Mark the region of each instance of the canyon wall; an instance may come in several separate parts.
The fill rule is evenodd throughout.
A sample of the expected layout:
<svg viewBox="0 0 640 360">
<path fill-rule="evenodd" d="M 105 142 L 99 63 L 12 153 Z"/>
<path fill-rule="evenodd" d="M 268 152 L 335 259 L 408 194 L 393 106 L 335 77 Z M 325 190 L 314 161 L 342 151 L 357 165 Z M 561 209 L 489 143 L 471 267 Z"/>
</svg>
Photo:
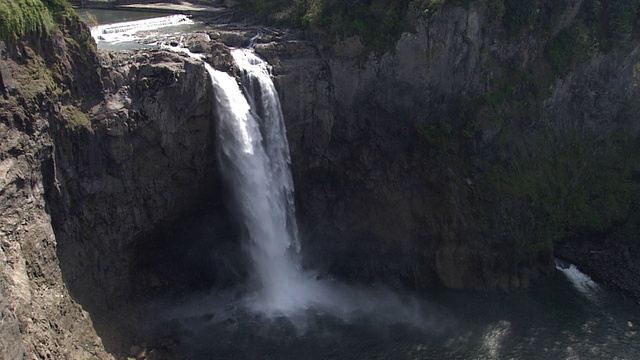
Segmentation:
<svg viewBox="0 0 640 360">
<path fill-rule="evenodd" d="M 106 53 L 98 57 L 87 27 L 77 17 L 70 17 L 48 40 L 29 35 L 14 43 L 3 43 L 1 66 L 5 96 L 1 99 L 1 210 L 2 258 L 0 352 L 2 358 L 111 358 L 105 349 L 114 354 L 127 352 L 131 341 L 118 324 L 129 320 L 123 306 L 152 286 L 163 288 L 165 279 L 151 279 L 139 274 L 139 265 L 154 247 L 153 236 L 197 214 L 220 206 L 220 186 L 217 173 L 211 85 L 202 62 L 165 51 Z"/>
<path fill-rule="evenodd" d="M 216 29 L 197 34 L 191 48 L 206 52 L 208 62 L 233 73 L 223 38 L 246 44 L 257 31 L 264 32 L 254 50 L 272 64 L 287 123 L 305 265 L 351 281 L 399 283 L 420 288 L 442 287 L 479 290 L 520 288 L 553 269 L 553 256 L 558 254 L 587 266 L 594 278 L 638 297 L 636 244 L 640 164 L 638 160 L 640 43 L 634 38 L 607 52 L 596 52 L 562 75 L 553 72 L 544 56 L 550 44 L 528 31 L 514 35 L 490 22 L 484 2 L 474 2 L 467 8 L 445 7 L 428 18 L 415 18 L 415 31 L 404 33 L 391 52 L 371 54 L 357 37 L 329 41 L 323 34 L 264 28 Z M 140 265 L 152 251 L 165 251 L 160 261 L 172 262 L 181 238 L 165 249 L 158 250 L 161 236 L 215 208 L 228 218 L 215 153 L 215 115 L 212 89 L 201 62 L 167 51 L 97 52 L 84 24 L 70 18 L 50 39 L 26 37 L 15 43 L 2 43 L 0 119 L 0 233 L 2 240 L 0 353 L 3 357 L 108 358 L 102 343 L 114 354 L 130 346 L 112 314 L 150 288 L 159 293 L 175 291 L 176 279 L 141 274 Z M 553 34 L 570 24 L 577 11 L 569 6 Z"/>
<path fill-rule="evenodd" d="M 53 124 L 62 116 L 62 98 L 70 102 L 72 91 L 78 97 L 80 93 L 89 98 L 101 90 L 88 85 L 100 78 L 91 69 L 97 62 L 94 51 L 85 47 L 91 42 L 85 24 L 69 19 L 49 39 L 43 40 L 35 36 L 27 36 L 16 43 L 0 42 L 0 70 L 2 74 L 2 96 L 0 103 L 0 264 L 0 357 L 4 359 L 40 358 L 106 359 L 111 358 L 96 333 L 89 315 L 72 297 L 64 280 L 66 275 L 61 269 L 58 240 L 53 227 L 51 206 L 47 201 L 47 186 L 53 170 L 51 165 L 54 160 Z"/>
<path fill-rule="evenodd" d="M 632 275 L 638 267 L 631 259 L 637 251 L 633 234 L 638 213 L 631 199 L 638 195 L 638 183 L 632 174 L 638 170 L 638 157 L 630 154 L 637 148 L 638 70 L 639 43 L 634 40 L 607 52 L 598 52 L 578 63 L 571 71 L 559 77 L 546 58 L 555 36 L 573 23 L 581 4 L 566 7 L 559 23 L 544 36 L 525 31 L 514 35 L 488 20 L 485 2 L 474 2 L 466 9 L 455 7 L 442 9 L 428 19 L 417 19 L 415 31 L 403 34 L 392 52 L 376 55 L 368 53 L 357 37 L 326 43 L 311 36 L 305 40 L 258 44 L 255 50 L 273 65 L 288 124 L 300 218 L 305 234 L 307 257 L 333 274 L 359 279 L 397 281 L 420 287 L 444 286 L 461 289 L 509 289 L 527 286 L 533 278 L 553 270 L 553 254 L 568 246 L 579 246 L 586 253 L 621 247 L 608 265 L 590 267 L 595 278 L 607 284 L 619 271 Z M 612 287 L 634 288 L 633 280 L 621 281 Z M 586 268 L 589 256 L 571 258 Z"/>
</svg>

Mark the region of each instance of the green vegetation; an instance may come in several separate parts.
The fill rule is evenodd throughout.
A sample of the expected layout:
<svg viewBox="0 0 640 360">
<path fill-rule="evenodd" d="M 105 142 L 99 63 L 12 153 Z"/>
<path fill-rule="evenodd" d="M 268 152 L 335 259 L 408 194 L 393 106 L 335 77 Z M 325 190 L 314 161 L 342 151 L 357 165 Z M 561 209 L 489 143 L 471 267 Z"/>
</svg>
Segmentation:
<svg viewBox="0 0 640 360">
<path fill-rule="evenodd" d="M 615 46 L 619 45 L 631 35 L 637 22 L 640 18 L 640 0 L 619 0 L 613 1 L 591 0 L 586 0 L 581 10 L 581 20 L 593 36 L 600 50 L 608 51 Z"/>
<path fill-rule="evenodd" d="M 67 129 L 73 131 L 77 131 L 82 128 L 86 128 L 90 129 L 91 125 L 90 121 L 87 115 L 75 106 L 64 106 L 61 111 L 63 116 L 66 121 L 65 125 Z"/>
<path fill-rule="evenodd" d="M 547 45 L 544 55 L 551 65 L 557 75 L 562 76 L 566 75 L 569 71 L 573 69 L 581 62 L 587 58 L 589 46 L 589 39 L 585 28 L 579 23 L 571 27 L 561 30 L 556 37 L 551 40 Z"/>
<path fill-rule="evenodd" d="M 580 235 L 584 233 L 605 233 L 618 224 L 623 222 L 629 217 L 633 202 L 640 194 L 640 184 L 632 179 L 633 172 L 639 170 L 637 161 L 632 161 L 628 156 L 632 151 L 632 145 L 621 145 L 610 139 L 604 139 L 594 144 L 588 144 L 579 138 L 554 145 L 554 140 L 550 136 L 547 140 L 538 139 L 539 143 L 549 145 L 549 149 L 536 156 L 525 155 L 514 158 L 508 168 L 495 168 L 491 179 L 506 195 L 530 204 L 535 221 L 534 232 L 539 239 L 547 239 L 555 242 L 568 237 Z"/>
<path fill-rule="evenodd" d="M 254 14 L 267 23 L 316 29 L 324 32 L 333 38 L 346 37 L 356 35 L 360 36 L 367 49 L 382 53 L 390 49 L 404 31 L 410 30 L 409 25 L 410 19 L 417 16 L 429 17 L 440 7 L 444 5 L 467 5 L 471 0 L 399 0 L 395 1 L 379 0 L 354 0 L 348 1 L 335 0 L 239 0 L 245 10 Z"/>
<path fill-rule="evenodd" d="M 608 34 L 612 39 L 615 44 L 619 43 L 627 38 L 631 33 L 634 27 L 634 23 L 638 16 L 638 11 L 640 4 L 640 0 L 616 0 L 608 3 L 604 10 L 608 11 L 607 15 Z"/>
<path fill-rule="evenodd" d="M 52 15 L 45 5 L 39 0 L 0 0 L 0 19 L 3 19 L 0 23 L 0 38 L 10 41 L 15 41 L 19 38 L 27 34 L 36 34 L 42 36 L 49 34 L 53 27 L 54 23 Z"/>
<path fill-rule="evenodd" d="M 518 29 L 523 27 L 528 28 L 532 27 L 536 22 L 540 4 L 538 0 L 504 0 L 504 7 L 505 9 L 503 21 L 505 26 L 510 29 Z"/>
<path fill-rule="evenodd" d="M 405 0 L 397 1 L 363 0 L 344 1 L 340 0 L 241 0 L 242 5 L 245 9 L 255 14 L 264 21 L 275 24 L 311 28 L 323 31 L 332 37 L 347 37 L 353 35 L 359 35 L 367 48 L 382 51 L 387 50 L 398 39 L 402 32 L 407 30 L 407 12 L 411 3 L 415 3 L 416 1 Z M 434 0 L 427 3 L 444 1 L 442 0 Z"/>
<path fill-rule="evenodd" d="M 53 30 L 55 23 L 63 16 L 73 12 L 71 5 L 65 0 L 0 0 L 0 33 L 0 38 L 9 41 L 16 41 L 21 37 L 26 35 L 33 34 L 40 36 L 46 36 Z"/>
<path fill-rule="evenodd" d="M 417 17 L 428 18 L 443 6 L 468 6 L 473 0 L 353 0 L 349 1 L 335 0 L 239 0 L 245 10 L 254 14 L 266 23 L 315 29 L 324 32 L 332 38 L 341 38 L 359 35 L 367 50 L 381 53 L 390 50 L 403 32 L 411 30 L 410 22 Z M 562 75 L 579 62 L 582 53 L 596 50 L 608 50 L 624 41 L 633 32 L 639 17 L 640 0 L 619 0 L 613 1 L 585 0 L 580 10 L 579 23 L 572 26 L 570 31 L 562 31 L 549 47 L 546 54 L 558 74 Z M 539 31 L 541 36 L 545 36 L 555 29 L 561 16 L 571 3 L 569 0 L 487 0 L 486 7 L 487 26 L 503 26 L 511 36 L 516 36 L 525 31 Z M 561 65 L 567 59 L 570 65 Z"/>
<path fill-rule="evenodd" d="M 543 111 L 543 103 L 550 95 L 557 78 L 566 76 L 597 53 L 611 51 L 621 46 L 640 29 L 640 0 L 624 0 L 609 2 L 597 0 L 585 0 L 573 22 L 562 16 L 576 3 L 563 0 L 488 0 L 485 14 L 487 21 L 483 26 L 484 31 L 515 42 L 525 32 L 536 31 L 535 37 L 546 44 L 542 56 L 528 59 L 517 53 L 510 59 L 497 59 L 487 50 L 493 75 L 485 93 L 475 99 L 452 99 L 462 111 L 452 111 L 447 99 L 433 99 L 433 108 L 427 106 L 427 119 L 420 120 L 416 129 L 424 148 L 437 166 L 455 168 L 456 177 L 450 179 L 464 195 L 474 219 L 474 226 L 480 233 L 501 238 L 495 241 L 502 246 L 512 246 L 512 251 L 522 254 L 532 254 L 552 251 L 555 245 L 567 239 L 587 236 L 605 241 L 637 241 L 637 230 L 640 223 L 640 156 L 640 142 L 619 130 L 592 129 L 581 125 L 581 119 L 575 119 L 574 129 L 540 121 Z M 619 129 L 628 127 L 637 117 L 640 105 L 633 97 L 617 121 L 628 123 Z M 640 62 L 632 67 L 629 75 L 640 80 Z"/>
</svg>

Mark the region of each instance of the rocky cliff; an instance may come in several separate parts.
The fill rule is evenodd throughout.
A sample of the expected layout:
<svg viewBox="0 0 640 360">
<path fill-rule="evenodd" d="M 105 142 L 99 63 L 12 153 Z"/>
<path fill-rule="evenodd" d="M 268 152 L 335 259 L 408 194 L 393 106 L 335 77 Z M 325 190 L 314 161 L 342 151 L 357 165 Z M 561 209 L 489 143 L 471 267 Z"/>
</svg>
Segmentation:
<svg viewBox="0 0 640 360">
<path fill-rule="evenodd" d="M 202 63 L 170 52 L 105 53 L 98 57 L 87 27 L 75 17 L 69 17 L 49 40 L 28 35 L 15 43 L 3 43 L 3 58 L 0 62 L 6 94 L 1 101 L 1 187 L 2 277 L 1 288 L 2 324 L 0 328 L 2 358 L 110 358 L 103 345 L 112 353 L 121 353 L 131 342 L 118 326 L 119 322 L 113 311 L 145 290 L 149 282 L 135 265 L 143 261 L 149 248 L 140 249 L 140 243 L 149 244 L 149 237 L 188 219 L 204 207 L 209 211 L 220 204 L 219 183 L 216 168 L 212 89 Z M 154 279 L 154 285 L 161 288 L 163 280 Z"/>
<path fill-rule="evenodd" d="M 527 286 L 534 278 L 553 270 L 553 256 L 559 254 L 587 267 L 594 277 L 638 296 L 636 241 L 639 191 L 638 132 L 640 43 L 632 37 L 613 49 L 593 52 L 560 73 L 548 59 L 551 45 L 578 18 L 581 2 L 565 8 L 544 37 L 527 30 L 513 34 L 495 23 L 486 2 L 480 1 L 465 7 L 446 7 L 427 18 L 415 18 L 415 31 L 404 33 L 391 52 L 372 55 L 356 36 L 331 42 L 321 34 L 262 28 L 212 29 L 190 38 L 191 49 L 207 53 L 209 62 L 233 73 L 225 45 L 243 45 L 260 29 L 263 35 L 254 49 L 272 64 L 288 128 L 306 265 L 353 281 L 382 281 L 429 288 L 442 286 L 458 289 L 511 289 Z M 215 286 L 229 281 L 223 271 L 201 276 L 201 269 L 166 272 L 149 270 L 174 266 L 189 239 L 173 232 L 181 224 L 196 224 L 203 213 L 216 209 L 224 227 L 230 227 L 216 162 L 214 94 L 202 63 L 185 56 L 158 50 L 96 53 L 85 26 L 70 18 L 50 40 L 27 36 L 15 43 L 3 44 L 0 123 L 0 231 L 2 239 L 0 354 L 4 357 L 108 358 L 93 325 L 111 353 L 124 354 L 132 342 L 123 305 L 145 295 L 187 292 L 200 284 Z M 233 240 L 211 251 L 216 259 L 239 256 Z"/>
<path fill-rule="evenodd" d="M 100 78 L 90 70 L 96 59 L 94 51 L 84 46 L 93 46 L 84 24 L 69 18 L 48 40 L 44 41 L 35 36 L 28 36 L 16 43 L 0 43 L 3 97 L 0 101 L 0 226 L 0 252 L 0 307 L 2 314 L 0 325 L 0 356 L 4 359 L 39 358 L 110 358 L 95 331 L 88 314 L 72 298 L 64 281 L 65 275 L 61 269 L 58 241 L 52 225 L 52 209 L 46 198 L 47 183 L 53 175 L 51 165 L 54 160 L 54 123 L 63 117 L 63 105 L 83 94 L 88 100 L 101 90 L 88 86 Z"/>
<path fill-rule="evenodd" d="M 631 199 L 638 195 L 638 182 L 632 174 L 638 170 L 638 158 L 629 154 L 637 148 L 638 72 L 638 41 L 628 41 L 613 50 L 592 52 L 581 58 L 569 72 L 559 73 L 549 59 L 559 36 L 580 24 L 581 1 L 567 5 L 543 33 L 509 31 L 495 22 L 489 3 L 475 1 L 466 8 L 446 7 L 427 19 L 416 19 L 415 31 L 404 33 L 392 52 L 377 56 L 369 53 L 356 36 L 328 44 L 317 39 L 259 44 L 255 50 L 273 64 L 288 124 L 301 222 L 306 232 L 308 257 L 334 274 L 363 279 L 401 281 L 416 286 L 443 286 L 462 289 L 513 288 L 525 286 L 540 274 L 552 271 L 554 249 L 570 242 L 596 238 L 598 252 L 611 246 L 634 249 L 637 211 Z M 595 277 L 605 282 L 623 268 L 629 275 L 636 270 L 628 256 L 611 256 L 609 266 L 590 267 Z M 586 268 L 587 259 L 573 259 Z"/>
</svg>

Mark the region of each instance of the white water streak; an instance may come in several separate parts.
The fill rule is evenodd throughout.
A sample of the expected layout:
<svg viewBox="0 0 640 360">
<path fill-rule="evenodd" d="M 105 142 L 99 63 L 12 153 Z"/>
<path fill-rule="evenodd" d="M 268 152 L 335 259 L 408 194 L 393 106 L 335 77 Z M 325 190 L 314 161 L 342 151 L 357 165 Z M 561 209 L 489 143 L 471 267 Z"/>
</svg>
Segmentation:
<svg viewBox="0 0 640 360">
<path fill-rule="evenodd" d="M 244 71 L 244 86 L 248 96 L 243 95 L 235 79 L 227 74 L 215 70 L 207 65 L 216 94 L 216 107 L 219 118 L 218 130 L 220 163 L 227 183 L 231 185 L 236 204 L 243 217 L 246 234 L 245 244 L 253 263 L 255 276 L 261 288 L 251 303 L 265 313 L 286 313 L 307 306 L 307 301 L 301 299 L 301 295 L 310 293 L 305 287 L 308 282 L 294 259 L 297 232 L 293 199 L 293 184 L 289 168 L 290 159 L 280 104 L 269 76 L 262 78 L 264 72 L 255 73 L 257 68 L 246 68 L 242 62 L 238 66 Z M 250 50 L 233 50 L 237 53 Z"/>
<path fill-rule="evenodd" d="M 138 32 L 154 30 L 165 27 L 183 25 L 193 24 L 193 21 L 189 19 L 186 15 L 171 15 L 167 16 L 133 21 L 108 24 L 96 26 L 91 28 L 91 33 L 96 42 L 106 42 L 114 44 L 127 41 L 133 41 L 139 38 L 134 35 Z"/>
<path fill-rule="evenodd" d="M 556 269 L 560 271 L 569 279 L 576 289 L 590 298 L 594 299 L 597 293 L 599 286 L 587 275 L 581 272 L 573 263 L 568 266 L 563 266 L 556 260 Z"/>
<path fill-rule="evenodd" d="M 296 251 L 300 252 L 300 245 L 295 217 L 294 186 L 290 170 L 291 161 L 283 114 L 277 91 L 271 78 L 270 67 L 267 63 L 255 55 L 252 50 L 242 49 L 235 49 L 230 52 L 239 68 L 243 71 L 242 82 L 245 92 L 253 110 L 261 120 L 260 122 L 261 132 L 264 138 L 263 144 L 266 152 L 270 170 L 272 172 L 271 185 L 283 198 L 281 203 L 285 206 L 286 215 L 285 219 L 290 238 L 287 246 L 295 246 Z"/>
</svg>

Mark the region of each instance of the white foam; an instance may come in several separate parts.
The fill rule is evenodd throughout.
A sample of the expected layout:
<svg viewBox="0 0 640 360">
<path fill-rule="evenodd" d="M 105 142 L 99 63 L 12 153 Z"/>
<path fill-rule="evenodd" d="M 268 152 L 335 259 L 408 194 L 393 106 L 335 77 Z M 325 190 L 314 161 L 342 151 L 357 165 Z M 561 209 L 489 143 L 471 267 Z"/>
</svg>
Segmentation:
<svg viewBox="0 0 640 360">
<path fill-rule="evenodd" d="M 571 282 L 577 290 L 591 298 L 595 298 L 599 289 L 598 284 L 593 281 L 589 276 L 583 273 L 573 264 L 571 264 L 568 266 L 561 264 L 556 261 L 556 269 L 562 272 Z"/>
<path fill-rule="evenodd" d="M 186 25 L 195 23 L 185 15 L 179 14 L 161 17 L 140 20 L 100 25 L 91 28 L 91 33 L 96 42 L 120 43 L 127 41 L 133 41 L 147 37 L 145 36 L 136 36 L 136 33 L 143 31 L 149 31 L 159 29 L 164 27 Z"/>
</svg>

